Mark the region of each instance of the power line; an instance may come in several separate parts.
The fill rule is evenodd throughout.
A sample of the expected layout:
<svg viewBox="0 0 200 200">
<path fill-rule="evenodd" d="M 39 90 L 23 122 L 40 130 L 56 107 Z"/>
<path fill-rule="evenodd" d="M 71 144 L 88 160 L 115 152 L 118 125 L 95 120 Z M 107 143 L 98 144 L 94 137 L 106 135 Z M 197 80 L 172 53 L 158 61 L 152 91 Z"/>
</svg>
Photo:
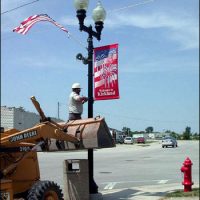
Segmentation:
<svg viewBox="0 0 200 200">
<path fill-rule="evenodd" d="M 127 9 L 141 5 L 153 2 L 156 0 L 147 0 L 136 4 L 132 4 L 124 7 L 121 7 L 121 8 L 108 11 L 109 14 L 111 14 L 115 12 Z M 38 2 L 40 0 L 37 0 L 30 2 L 17 7 L 7 11 L 5 11 L 2 13 L 0 14 L 2 15 L 6 13 L 8 13 L 18 9 L 25 6 Z M 69 37 L 67 38 L 70 38 L 74 40 L 76 42 L 82 47 L 85 49 L 87 49 L 87 47 L 85 47 L 85 45 L 74 36 L 69 32 L 68 35 L 69 33 Z M 3 38 L 3 40 L 9 39 L 13 37 L 12 36 L 8 38 Z"/>
<path fill-rule="evenodd" d="M 141 5 L 143 5 L 149 3 L 154 2 L 154 0 L 147 0 L 139 3 L 133 4 L 123 7 L 121 7 L 121 8 L 108 11 L 108 13 L 116 12 L 119 11 L 127 9 Z M 31 2 L 30 2 L 14 8 L 3 12 L 0 14 L 2 15 L 13 11 L 26 6 L 37 2 L 40 0 L 36 0 Z"/>
<path fill-rule="evenodd" d="M 109 116 L 111 115 L 115 116 L 113 117 L 116 118 L 120 119 L 121 118 L 130 120 L 130 119 L 132 120 L 146 122 L 150 122 L 165 123 L 191 123 L 197 121 L 195 120 L 189 120 L 191 121 L 185 120 L 179 120 L 181 121 L 176 120 L 170 121 L 171 120 L 166 120 L 152 119 L 138 118 L 133 116 L 123 115 L 121 114 L 119 115 L 111 113 L 104 112 L 100 111 L 101 112 L 96 111 L 96 113 L 105 115 Z"/>
<path fill-rule="evenodd" d="M 147 0 L 139 3 L 133 4 L 127 6 L 112 10 L 108 11 L 109 14 L 111 14 L 115 12 L 127 9 L 141 5 L 153 2 L 156 0 Z M 31 4 L 38 2 L 40 0 L 37 0 L 30 2 L 22 5 L 18 7 L 12 9 L 4 12 L 0 14 L 2 15 L 9 12 L 16 10 L 20 8 L 28 5 Z M 87 49 L 87 47 L 85 47 L 85 45 L 74 36 L 70 33 L 69 32 L 69 37 L 79 44 L 81 47 L 82 45 L 82 47 Z M 3 40 L 10 39 L 8 38 L 3 38 Z M 12 38 L 11 36 L 10 38 Z"/>
<path fill-rule="evenodd" d="M 40 0 L 36 0 L 31 2 L 30 2 L 22 5 L 9 10 L 2 12 L 1 15 L 8 13 L 23 7 L 37 2 Z"/>
<path fill-rule="evenodd" d="M 140 5 L 144 5 L 145 4 L 154 2 L 156 0 L 148 0 L 138 3 L 133 4 L 123 7 L 117 9 L 111 10 L 108 11 L 108 14 L 112 14 L 112 13 L 127 9 L 135 7 Z"/>
</svg>

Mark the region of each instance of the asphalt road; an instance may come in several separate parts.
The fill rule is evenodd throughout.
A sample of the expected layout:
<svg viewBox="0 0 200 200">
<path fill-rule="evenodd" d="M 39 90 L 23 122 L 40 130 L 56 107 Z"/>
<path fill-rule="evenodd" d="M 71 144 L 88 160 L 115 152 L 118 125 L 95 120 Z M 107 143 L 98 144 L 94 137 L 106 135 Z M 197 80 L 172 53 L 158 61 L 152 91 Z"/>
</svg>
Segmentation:
<svg viewBox="0 0 200 200">
<path fill-rule="evenodd" d="M 102 149 L 94 150 L 94 178 L 99 188 L 100 193 L 102 191 L 108 190 L 141 186 L 170 184 L 176 183 L 181 185 L 183 178 L 180 169 L 185 159 L 189 157 L 193 163 L 192 168 L 192 176 L 194 184 L 199 184 L 199 141 L 178 141 L 178 148 L 162 148 L 160 143 L 158 140 L 157 142 L 144 145 L 132 144 L 134 145 L 118 145 L 114 148 Z M 63 161 L 69 159 L 87 159 L 87 151 L 76 151 L 72 152 L 38 153 L 38 157 L 40 166 L 41 180 L 52 180 L 59 184 L 63 189 Z"/>
</svg>

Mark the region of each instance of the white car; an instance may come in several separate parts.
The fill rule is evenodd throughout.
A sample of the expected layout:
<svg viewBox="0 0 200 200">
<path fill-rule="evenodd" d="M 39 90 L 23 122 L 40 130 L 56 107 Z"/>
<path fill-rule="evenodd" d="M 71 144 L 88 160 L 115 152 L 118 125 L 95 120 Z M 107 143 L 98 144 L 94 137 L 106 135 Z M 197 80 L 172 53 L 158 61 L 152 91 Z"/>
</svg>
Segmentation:
<svg viewBox="0 0 200 200">
<path fill-rule="evenodd" d="M 132 137 L 125 137 L 124 142 L 124 144 L 133 144 L 133 140 L 134 141 Z"/>
<path fill-rule="evenodd" d="M 178 146 L 177 141 L 175 138 L 169 136 L 162 139 L 162 148 L 170 146 L 175 148 L 176 147 Z"/>
</svg>

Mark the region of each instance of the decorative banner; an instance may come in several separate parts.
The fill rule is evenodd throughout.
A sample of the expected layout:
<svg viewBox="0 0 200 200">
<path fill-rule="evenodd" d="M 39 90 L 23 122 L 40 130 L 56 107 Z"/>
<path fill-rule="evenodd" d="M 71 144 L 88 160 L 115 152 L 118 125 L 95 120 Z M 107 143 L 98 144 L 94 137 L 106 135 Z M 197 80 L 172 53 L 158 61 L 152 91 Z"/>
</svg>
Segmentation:
<svg viewBox="0 0 200 200">
<path fill-rule="evenodd" d="M 118 44 L 114 44 L 110 45 L 94 48 L 94 96 L 95 100 L 104 100 L 115 99 L 119 99 L 118 78 Z"/>
</svg>

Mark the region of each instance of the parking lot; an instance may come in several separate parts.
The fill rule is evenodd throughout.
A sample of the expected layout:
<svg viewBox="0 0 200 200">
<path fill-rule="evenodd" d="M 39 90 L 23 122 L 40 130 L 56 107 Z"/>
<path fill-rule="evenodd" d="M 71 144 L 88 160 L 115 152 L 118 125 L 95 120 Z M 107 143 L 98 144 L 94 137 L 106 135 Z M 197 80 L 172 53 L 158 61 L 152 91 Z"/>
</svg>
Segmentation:
<svg viewBox="0 0 200 200">
<path fill-rule="evenodd" d="M 174 184 L 181 187 L 181 183 L 183 179 L 180 169 L 187 156 L 193 161 L 192 170 L 192 174 L 193 182 L 198 185 L 199 183 L 199 141 L 178 141 L 178 148 L 162 148 L 161 141 L 152 142 L 152 143 L 140 144 L 118 144 L 115 148 L 111 148 L 94 150 L 94 178 L 99 188 L 100 193 L 118 189 L 145 186 L 150 186 L 154 185 L 158 187 L 167 184 Z M 41 172 L 41 179 L 52 180 L 63 186 L 63 161 L 69 159 L 87 159 L 87 151 L 75 151 L 73 152 L 38 153 L 39 161 Z"/>
</svg>

